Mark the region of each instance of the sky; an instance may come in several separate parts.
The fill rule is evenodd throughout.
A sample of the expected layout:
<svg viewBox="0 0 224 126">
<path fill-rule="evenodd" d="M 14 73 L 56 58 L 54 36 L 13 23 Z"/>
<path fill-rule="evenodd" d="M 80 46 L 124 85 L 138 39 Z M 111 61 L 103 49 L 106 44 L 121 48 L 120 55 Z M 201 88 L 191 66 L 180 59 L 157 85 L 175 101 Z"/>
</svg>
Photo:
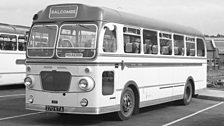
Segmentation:
<svg viewBox="0 0 224 126">
<path fill-rule="evenodd" d="M 112 8 L 117 10 L 131 13 L 164 21 L 183 25 L 192 27 L 197 29 L 203 33 L 203 34 L 214 35 L 220 34 L 224 34 L 224 0 L 1 0 L 0 9 L 0 13 L 1 17 L 0 19 L 0 23 L 4 23 L 18 25 L 31 26 L 32 22 L 33 15 L 40 10 L 45 9 L 48 5 L 52 4 L 67 3 L 81 3 L 96 6 L 100 6 Z"/>
</svg>

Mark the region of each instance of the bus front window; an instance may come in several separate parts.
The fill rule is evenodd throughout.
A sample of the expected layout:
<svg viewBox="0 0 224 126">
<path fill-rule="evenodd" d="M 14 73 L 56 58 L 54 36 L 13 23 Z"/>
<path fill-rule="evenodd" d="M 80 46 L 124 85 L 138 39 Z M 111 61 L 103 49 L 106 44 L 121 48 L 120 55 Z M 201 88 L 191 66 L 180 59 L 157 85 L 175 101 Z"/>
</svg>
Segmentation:
<svg viewBox="0 0 224 126">
<path fill-rule="evenodd" d="M 93 57 L 95 53 L 96 43 L 96 33 L 97 29 L 96 25 L 90 24 L 65 24 L 61 26 L 60 33 L 57 45 L 57 56 L 61 58 L 89 58 Z"/>
<path fill-rule="evenodd" d="M 28 57 L 36 58 L 41 57 L 46 58 L 53 57 L 54 50 L 56 39 L 57 26 L 55 25 L 34 25 L 31 30 L 31 31 L 27 48 L 27 53 Z"/>
</svg>

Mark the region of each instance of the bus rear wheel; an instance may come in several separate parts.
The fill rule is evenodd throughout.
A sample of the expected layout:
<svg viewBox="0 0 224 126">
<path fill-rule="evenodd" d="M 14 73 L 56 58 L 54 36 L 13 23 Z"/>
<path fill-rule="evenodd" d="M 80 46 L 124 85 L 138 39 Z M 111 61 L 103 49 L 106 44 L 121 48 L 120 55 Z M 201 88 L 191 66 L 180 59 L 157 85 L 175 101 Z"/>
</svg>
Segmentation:
<svg viewBox="0 0 224 126">
<path fill-rule="evenodd" d="M 190 103 L 192 99 L 193 93 L 193 89 L 192 85 L 190 81 L 189 80 L 185 86 L 183 99 L 181 101 L 180 99 L 180 103 L 183 105 L 187 105 L 190 104 Z"/>
<path fill-rule="evenodd" d="M 129 119 L 132 115 L 134 111 L 135 107 L 136 102 L 135 104 L 136 99 L 135 101 L 135 96 L 133 91 L 132 89 L 128 87 L 129 88 L 126 88 L 123 92 L 121 96 L 120 105 L 120 111 L 116 114 L 118 114 L 118 119 L 121 120 L 125 120 Z"/>
</svg>

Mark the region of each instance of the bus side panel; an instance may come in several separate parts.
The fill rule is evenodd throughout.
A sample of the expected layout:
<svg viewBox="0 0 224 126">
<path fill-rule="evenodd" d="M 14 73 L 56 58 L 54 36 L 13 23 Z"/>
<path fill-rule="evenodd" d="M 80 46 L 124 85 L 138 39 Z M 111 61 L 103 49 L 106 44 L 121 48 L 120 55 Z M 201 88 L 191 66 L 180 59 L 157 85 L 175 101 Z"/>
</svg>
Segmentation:
<svg viewBox="0 0 224 126">
<path fill-rule="evenodd" d="M 178 86 L 174 86 L 173 93 L 173 95 L 182 95 L 184 92 L 184 87 L 188 78 L 190 77 L 192 78 L 194 82 L 195 90 L 196 91 L 200 89 L 206 88 L 206 70 L 207 67 L 205 63 L 199 63 L 195 65 L 193 65 L 180 67 L 172 70 L 173 76 L 173 81 L 178 83 L 180 83 L 176 85 Z M 195 62 L 195 60 L 192 60 L 192 62 Z M 202 61 L 199 62 L 203 62 L 203 59 Z M 205 60 L 204 62 L 206 62 Z"/>
<path fill-rule="evenodd" d="M 0 59 L 3 59 L 1 60 L 0 71 L 0 85 L 18 84 L 22 84 L 24 82 L 26 67 L 25 69 L 25 65 L 17 65 L 16 62 L 17 59 L 25 59 L 25 53 L 23 52 L 13 51 L 15 52 L 7 51 L 1 51 L 0 49 Z"/>
<path fill-rule="evenodd" d="M 201 68 L 200 66 L 200 73 L 196 72 L 195 71 L 195 76 L 198 76 L 198 80 L 195 80 L 195 91 L 197 92 L 199 90 L 203 89 L 207 87 L 207 65 L 208 64 L 204 63 L 203 63 Z"/>
</svg>

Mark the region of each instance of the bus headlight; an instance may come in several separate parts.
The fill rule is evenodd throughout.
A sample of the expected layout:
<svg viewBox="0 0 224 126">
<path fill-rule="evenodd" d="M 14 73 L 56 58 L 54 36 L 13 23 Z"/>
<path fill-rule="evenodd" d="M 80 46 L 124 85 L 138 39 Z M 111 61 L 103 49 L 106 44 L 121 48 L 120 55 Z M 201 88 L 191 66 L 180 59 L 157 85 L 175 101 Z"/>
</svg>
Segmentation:
<svg viewBox="0 0 224 126">
<path fill-rule="evenodd" d="M 32 81 L 31 77 L 26 77 L 24 80 L 24 85 L 27 87 L 32 87 Z"/>
<path fill-rule="evenodd" d="M 89 91 L 93 89 L 94 87 L 94 83 L 93 79 L 92 79 L 88 77 L 84 77 L 79 80 L 79 84 L 78 84 L 80 89 L 85 91 Z"/>
</svg>

